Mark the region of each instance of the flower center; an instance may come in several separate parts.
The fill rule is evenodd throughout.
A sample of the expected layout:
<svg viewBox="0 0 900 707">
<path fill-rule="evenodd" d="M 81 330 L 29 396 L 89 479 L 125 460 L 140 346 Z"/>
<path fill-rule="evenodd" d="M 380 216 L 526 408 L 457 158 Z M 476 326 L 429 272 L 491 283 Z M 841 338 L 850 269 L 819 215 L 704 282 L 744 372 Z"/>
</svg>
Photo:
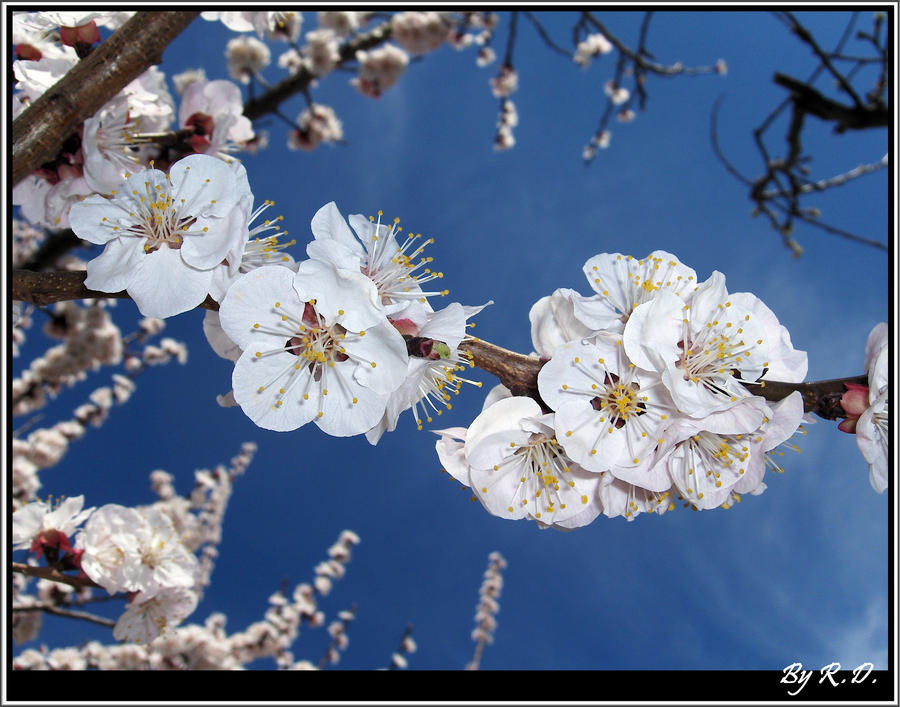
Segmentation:
<svg viewBox="0 0 900 707">
<path fill-rule="evenodd" d="M 464 382 L 481 388 L 482 383 L 459 376 L 457 373 L 465 370 L 465 365 L 460 356 L 471 356 L 467 353 L 457 350 L 450 353 L 449 357 L 428 360 L 418 385 L 418 399 L 411 405 L 418 431 L 423 429 L 418 409 L 420 406 L 426 422 L 430 423 L 434 420 L 431 415 L 432 410 L 439 416 L 444 412 L 439 406 L 448 410 L 452 409 L 451 395 L 458 395 Z M 464 361 L 469 363 L 470 367 L 474 365 L 469 357 Z"/>
<path fill-rule="evenodd" d="M 351 360 L 356 364 L 365 363 L 375 369 L 377 363 L 347 351 L 344 346 L 345 341 L 357 341 L 365 336 L 365 331 L 351 332 L 339 324 L 327 324 L 323 315 L 317 311 L 315 300 L 305 303 L 302 315 L 298 316 L 284 309 L 279 301 L 275 303 L 272 312 L 278 315 L 276 326 L 268 327 L 256 322 L 253 326 L 254 331 L 282 336 L 285 342 L 281 348 L 255 352 L 256 358 L 287 353 L 297 358 L 291 360 L 268 381 L 258 387 L 257 393 L 262 394 L 280 380 L 284 381 L 276 390 L 273 408 L 278 409 L 284 405 L 285 397 L 297 383 L 301 381 L 300 405 L 311 398 L 319 402 L 319 417 L 323 416 L 323 397 L 328 395 L 328 386 L 330 381 L 343 386 L 340 377 L 328 374 L 329 370 L 339 363 Z M 359 399 L 352 396 L 351 404 L 356 405 Z"/>
<path fill-rule="evenodd" d="M 450 292 L 446 290 L 427 292 L 421 290 L 423 284 L 432 280 L 443 278 L 443 273 L 433 271 L 428 265 L 433 261 L 433 257 L 421 255 L 426 246 L 434 243 L 434 237 L 419 242 L 423 235 L 408 233 L 406 241 L 392 253 L 389 245 L 402 230 L 399 224 L 400 218 L 396 218 L 390 227 L 381 223 L 383 212 L 379 210 L 377 219 L 370 215 L 369 220 L 374 223 L 374 231 L 368 242 L 364 243 L 367 254 L 367 262 L 360 270 L 373 280 L 383 303 L 417 299 L 424 303 L 431 296 L 445 296 Z"/>
<path fill-rule="evenodd" d="M 522 504 L 527 506 L 530 500 L 534 507 L 534 517 L 540 519 L 543 513 L 553 514 L 566 508 L 566 503 L 561 499 L 560 490 L 569 491 L 575 483 L 563 477 L 570 472 L 569 462 L 554 437 L 541 433 L 532 433 L 526 444 L 519 447 L 509 459 L 519 461 L 524 467 L 520 482 L 526 489 Z M 587 499 L 583 496 L 582 503 L 586 503 Z M 514 512 L 511 505 L 508 510 Z"/>
</svg>

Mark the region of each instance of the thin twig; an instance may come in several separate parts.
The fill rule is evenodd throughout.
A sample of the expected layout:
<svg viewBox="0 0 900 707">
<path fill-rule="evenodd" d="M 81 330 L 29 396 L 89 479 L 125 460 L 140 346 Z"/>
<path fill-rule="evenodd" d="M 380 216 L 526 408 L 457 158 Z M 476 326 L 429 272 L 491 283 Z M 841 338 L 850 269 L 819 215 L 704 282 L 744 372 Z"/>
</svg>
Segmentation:
<svg viewBox="0 0 900 707">
<path fill-rule="evenodd" d="M 721 104 L 725 96 L 719 96 L 714 103 L 711 113 L 710 128 L 710 137 L 714 153 L 729 173 L 747 186 L 752 186 L 753 182 L 738 171 L 724 155 L 719 143 L 717 127 L 718 115 Z"/>
<path fill-rule="evenodd" d="M 811 48 L 819 59 L 822 65 L 835 79 L 844 91 L 851 98 L 858 109 L 864 109 L 865 107 L 863 103 L 844 75 L 837 71 L 831 62 L 828 54 L 824 52 L 815 40 L 811 33 L 789 12 L 782 13 L 787 19 L 792 32 Z M 845 31 L 845 37 L 849 34 Z"/>
<path fill-rule="evenodd" d="M 97 616 L 88 612 L 60 608 L 49 604 L 40 604 L 38 605 L 23 607 L 13 607 L 13 613 L 21 613 L 38 611 L 64 617 L 85 620 L 103 626 L 111 628 L 115 627 L 116 622 L 112 620 Z"/>
<path fill-rule="evenodd" d="M 532 23 L 540 36 L 549 48 L 570 59 L 572 58 L 573 53 L 561 47 L 554 42 L 541 24 L 531 12 L 523 11 L 523 13 Z"/>
</svg>

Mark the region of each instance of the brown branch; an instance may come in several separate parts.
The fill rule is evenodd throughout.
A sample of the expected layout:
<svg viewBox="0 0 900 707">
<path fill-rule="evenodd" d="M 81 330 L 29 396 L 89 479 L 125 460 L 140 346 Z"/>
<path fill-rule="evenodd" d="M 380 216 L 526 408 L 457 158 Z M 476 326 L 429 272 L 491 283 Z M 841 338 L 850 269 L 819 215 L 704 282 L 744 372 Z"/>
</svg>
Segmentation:
<svg viewBox="0 0 900 707">
<path fill-rule="evenodd" d="M 59 616 L 84 620 L 103 626 L 111 628 L 115 627 L 116 622 L 112 620 L 97 616 L 88 612 L 60 608 L 49 604 L 39 604 L 39 605 L 23 607 L 13 607 L 13 613 L 40 611 Z"/>
<path fill-rule="evenodd" d="M 474 365 L 498 377 L 502 383 L 516 395 L 533 397 L 540 401 L 537 386 L 537 375 L 546 361 L 536 357 L 519 354 L 481 340 L 465 340 L 464 347 L 471 353 Z M 867 375 L 802 383 L 792 383 L 772 381 L 744 384 L 752 394 L 760 396 L 772 402 L 779 402 L 796 390 L 803 396 L 804 410 L 829 420 L 845 418 L 846 414 L 840 404 L 840 398 L 846 390 L 844 382 L 868 385 Z"/>
<path fill-rule="evenodd" d="M 470 353 L 474 365 L 495 376 L 516 395 L 527 396 L 542 402 L 537 388 L 537 376 L 545 360 L 511 351 L 477 338 L 464 340 L 463 348 Z M 59 301 L 88 298 L 129 298 L 128 292 L 106 293 L 89 290 L 84 287 L 85 271 L 36 273 L 22 270 L 13 270 L 12 299 L 26 301 L 40 306 Z M 866 375 L 806 383 L 788 383 L 768 381 L 764 384 L 744 383 L 751 392 L 773 402 L 780 401 L 796 389 L 802 393 L 805 411 L 830 420 L 846 417 L 839 401 L 845 389 L 842 383 L 849 382 L 867 385 Z M 198 307 L 215 311 L 220 307 L 210 296 Z"/>
<path fill-rule="evenodd" d="M 47 567 L 34 567 L 21 563 L 14 562 L 12 565 L 13 572 L 17 572 L 28 576 L 62 583 L 76 588 L 89 587 L 101 587 L 99 585 L 87 577 L 79 577 L 67 575 L 55 569 Z"/>
<path fill-rule="evenodd" d="M 64 142 L 84 120 L 90 117 L 110 99 L 153 64 L 161 62 L 162 50 L 200 13 L 196 12 L 137 12 L 134 16 L 36 100 L 14 121 L 12 130 L 13 186 L 56 155 Z"/>
<path fill-rule="evenodd" d="M 777 71 L 773 78 L 774 83 L 791 91 L 794 105 L 804 112 L 826 121 L 836 122 L 835 132 L 841 133 L 847 130 L 862 130 L 888 126 L 890 121 L 889 111 L 886 106 L 849 106 L 830 99 L 808 84 Z"/>
<path fill-rule="evenodd" d="M 296 94 L 306 91 L 317 76 L 304 67 L 295 74 L 283 80 L 271 88 L 264 94 L 257 98 L 249 100 L 244 104 L 243 113 L 249 120 L 254 120 L 267 114 L 276 112 L 280 104 Z M 390 22 L 385 22 L 366 33 L 357 36 L 339 47 L 340 59 L 335 66 L 340 67 L 345 63 L 355 59 L 356 52 L 374 47 L 390 38 L 392 30 Z"/>
<path fill-rule="evenodd" d="M 78 238 L 70 228 L 65 230 L 48 234 L 38 249 L 19 265 L 20 269 L 35 271 L 50 270 L 60 258 L 74 248 L 87 245 L 84 241 Z"/>
<path fill-rule="evenodd" d="M 61 301 L 81 299 L 130 298 L 127 292 L 110 293 L 91 290 L 84 286 L 84 281 L 87 275 L 85 271 L 55 271 L 39 273 L 18 269 L 13 271 L 11 298 L 41 306 Z M 217 310 L 219 305 L 208 295 L 206 300 L 198 306 L 202 308 Z"/>
</svg>

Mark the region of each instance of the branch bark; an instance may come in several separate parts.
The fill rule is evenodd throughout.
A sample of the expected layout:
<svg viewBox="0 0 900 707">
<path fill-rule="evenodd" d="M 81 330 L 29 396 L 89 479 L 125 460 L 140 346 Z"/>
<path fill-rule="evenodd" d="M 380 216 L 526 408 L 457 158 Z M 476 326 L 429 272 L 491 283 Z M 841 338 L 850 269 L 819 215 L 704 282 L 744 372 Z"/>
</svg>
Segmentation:
<svg viewBox="0 0 900 707">
<path fill-rule="evenodd" d="M 462 347 L 469 352 L 474 365 L 495 376 L 515 395 L 527 396 L 541 401 L 537 386 L 537 375 L 546 361 L 539 358 L 518 353 L 476 338 L 464 340 Z M 14 269 L 12 281 L 12 299 L 43 306 L 54 302 L 88 298 L 130 298 L 127 292 L 107 293 L 90 290 L 84 286 L 85 272 L 79 271 L 38 273 Z M 847 416 L 840 404 L 840 398 L 845 391 L 844 382 L 868 385 L 867 375 L 802 383 L 791 383 L 772 381 L 744 384 L 752 393 L 774 402 L 780 401 L 795 391 L 800 391 L 803 397 L 805 410 L 828 420 L 842 419 Z M 208 296 L 199 308 L 217 311 L 220 305 Z"/>
<path fill-rule="evenodd" d="M 34 567 L 21 563 L 14 562 L 12 565 L 12 571 L 29 576 L 58 582 L 69 585 L 76 588 L 89 587 L 98 587 L 100 586 L 87 577 L 79 577 L 67 575 L 57 570 L 47 567 Z"/>
<path fill-rule="evenodd" d="M 127 292 L 110 293 L 91 290 L 84 286 L 86 271 L 63 271 L 37 272 L 17 269 L 13 271 L 11 298 L 41 306 L 68 300 L 114 298 L 131 299 Z M 208 295 L 206 300 L 198 306 L 202 308 L 218 310 L 218 304 Z"/>
<path fill-rule="evenodd" d="M 161 63 L 162 50 L 200 13 L 196 12 L 138 12 L 34 102 L 14 121 L 12 130 L 13 186 L 56 155 L 64 142 L 84 120 L 90 117 L 110 99 L 153 64 Z"/>
</svg>

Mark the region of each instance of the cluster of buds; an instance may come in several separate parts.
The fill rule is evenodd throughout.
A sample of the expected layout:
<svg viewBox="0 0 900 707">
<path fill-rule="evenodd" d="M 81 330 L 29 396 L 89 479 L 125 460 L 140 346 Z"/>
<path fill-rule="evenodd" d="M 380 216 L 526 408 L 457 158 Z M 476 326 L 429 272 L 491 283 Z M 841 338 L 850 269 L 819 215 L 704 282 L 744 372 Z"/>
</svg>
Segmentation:
<svg viewBox="0 0 900 707">
<path fill-rule="evenodd" d="M 505 97 L 501 102 L 501 108 L 498 119 L 497 126 L 497 130 L 494 141 L 494 149 L 499 151 L 509 149 L 515 145 L 515 139 L 513 133 L 513 128 L 518 125 L 518 114 L 513 101 Z"/>
<path fill-rule="evenodd" d="M 430 11 L 425 12 L 401 12 L 392 16 L 391 20 L 392 38 L 410 54 L 415 55 L 423 54 L 437 49 L 444 43 L 450 29 L 448 21 L 441 13 Z"/>
<path fill-rule="evenodd" d="M 322 143 L 334 144 L 343 140 L 343 131 L 342 124 L 331 107 L 323 104 L 312 104 L 299 115 L 297 122 L 298 128 L 290 132 L 288 140 L 288 148 L 293 149 L 312 150 Z"/>
<path fill-rule="evenodd" d="M 397 81 L 405 71 L 409 61 L 409 56 L 404 50 L 396 46 L 388 44 L 370 51 L 359 50 L 356 54 L 356 58 L 359 65 L 359 76 L 351 80 L 351 84 L 359 90 L 362 94 L 372 98 L 378 98 Z"/>
</svg>

